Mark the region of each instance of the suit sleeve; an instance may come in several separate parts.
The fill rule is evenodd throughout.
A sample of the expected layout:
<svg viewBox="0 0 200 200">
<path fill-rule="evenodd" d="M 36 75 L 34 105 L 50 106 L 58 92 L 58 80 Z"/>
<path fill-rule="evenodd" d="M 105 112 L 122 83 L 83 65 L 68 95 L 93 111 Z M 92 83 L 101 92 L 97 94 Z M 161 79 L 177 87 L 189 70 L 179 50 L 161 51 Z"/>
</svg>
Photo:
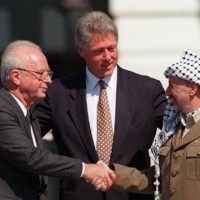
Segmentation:
<svg viewBox="0 0 200 200">
<path fill-rule="evenodd" d="M 23 125 L 24 121 L 18 117 L 18 115 L 11 109 L 13 108 L 5 107 L 1 106 L 0 111 L 0 157 L 13 165 L 19 169 L 22 170 L 33 173 L 38 174 L 49 176 L 53 176 L 66 178 L 67 177 L 77 179 L 79 179 L 81 174 L 82 168 L 82 162 L 78 159 L 71 158 L 50 153 L 50 152 L 44 149 L 34 147 L 31 140 L 28 136 Z"/>
<path fill-rule="evenodd" d="M 117 164 L 116 165 L 115 163 L 111 165 L 111 169 L 112 169 L 115 171 L 116 175 L 116 179 L 113 186 L 115 189 L 124 190 L 128 191 L 129 192 L 144 194 L 152 194 L 153 192 L 152 182 L 153 178 L 152 176 L 153 172 L 153 168 L 151 168 L 144 170 L 140 171 L 133 167 L 128 167 L 123 165 Z"/>
</svg>

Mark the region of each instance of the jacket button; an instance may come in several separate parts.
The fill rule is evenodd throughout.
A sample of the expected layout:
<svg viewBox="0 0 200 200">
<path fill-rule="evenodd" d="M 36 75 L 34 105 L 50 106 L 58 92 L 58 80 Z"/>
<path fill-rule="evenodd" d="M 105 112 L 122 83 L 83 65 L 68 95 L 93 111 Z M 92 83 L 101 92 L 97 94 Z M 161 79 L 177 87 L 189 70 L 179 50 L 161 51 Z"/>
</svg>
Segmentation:
<svg viewBox="0 0 200 200">
<path fill-rule="evenodd" d="M 172 194 L 176 191 L 175 190 L 174 188 L 170 188 L 170 195 L 174 195 Z"/>
<path fill-rule="evenodd" d="M 176 177 L 177 174 L 178 176 L 178 171 L 173 171 L 171 174 L 172 177 Z"/>
<path fill-rule="evenodd" d="M 173 155 L 173 159 L 175 160 L 180 156 L 178 154 L 174 153 Z"/>
</svg>

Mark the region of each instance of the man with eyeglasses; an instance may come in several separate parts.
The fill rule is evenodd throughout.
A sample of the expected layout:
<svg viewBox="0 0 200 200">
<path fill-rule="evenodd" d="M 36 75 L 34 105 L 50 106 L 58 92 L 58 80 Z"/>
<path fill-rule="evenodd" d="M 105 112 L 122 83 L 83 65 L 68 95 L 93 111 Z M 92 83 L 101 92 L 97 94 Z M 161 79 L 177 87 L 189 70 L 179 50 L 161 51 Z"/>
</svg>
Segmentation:
<svg viewBox="0 0 200 200">
<path fill-rule="evenodd" d="M 28 41 L 15 41 L 8 45 L 2 56 L 1 67 L 1 80 L 3 87 L 0 91 L 0 199 L 3 200 L 13 199 L 18 200 L 30 200 L 47 199 L 43 194 L 46 189 L 46 180 L 43 176 L 53 176 L 65 178 L 69 181 L 74 180 L 79 180 L 81 177 L 91 183 L 93 179 L 100 178 L 104 185 L 101 189 L 104 190 L 106 187 L 111 185 L 115 177 L 114 173 L 103 164 L 84 164 L 81 160 L 53 154 L 43 148 L 38 121 L 30 111 L 31 105 L 37 100 L 43 99 L 46 95 L 48 85 L 52 83 L 51 78 L 53 74 L 49 68 L 47 60 L 40 47 L 33 43 Z"/>
</svg>

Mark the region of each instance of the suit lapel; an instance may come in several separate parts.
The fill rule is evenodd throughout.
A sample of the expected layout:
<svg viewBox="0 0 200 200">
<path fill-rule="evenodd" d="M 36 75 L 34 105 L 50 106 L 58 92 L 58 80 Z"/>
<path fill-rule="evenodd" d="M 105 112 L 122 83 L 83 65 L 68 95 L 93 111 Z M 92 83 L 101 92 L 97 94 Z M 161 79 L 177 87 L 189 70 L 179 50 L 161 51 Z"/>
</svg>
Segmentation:
<svg viewBox="0 0 200 200">
<path fill-rule="evenodd" d="M 131 112 L 130 99 L 127 88 L 127 80 L 123 73 L 121 68 L 118 67 L 117 84 L 116 104 L 116 108 L 115 125 L 114 133 L 113 148 L 111 156 L 111 162 L 114 162 L 120 150 L 128 131 L 127 131 L 129 127 L 131 118 Z"/>
<path fill-rule="evenodd" d="M 31 139 L 31 134 L 29 124 L 28 124 L 26 119 L 24 115 L 22 110 L 14 98 L 6 89 L 2 88 L 1 90 L 8 102 L 10 102 L 10 103 L 13 107 L 13 111 L 17 113 L 17 116 L 19 116 L 19 118 L 23 125 L 26 133 L 29 138 Z"/>
<path fill-rule="evenodd" d="M 179 144 L 175 147 L 175 150 L 187 144 L 196 139 L 200 137 L 199 131 L 200 129 L 200 121 L 198 121 L 191 129 L 183 138 Z"/>
<path fill-rule="evenodd" d="M 84 145 L 88 152 L 88 156 L 89 154 L 94 162 L 95 162 L 99 159 L 98 158 L 95 147 L 93 141 L 90 128 L 88 116 L 86 98 L 86 89 L 85 70 L 83 75 L 83 73 L 80 74 L 79 78 L 79 82 L 76 88 L 77 89 L 71 89 L 69 96 L 70 96 L 69 113 L 68 113 L 70 116 L 75 126 L 76 127 L 81 139 L 82 139 Z"/>
</svg>

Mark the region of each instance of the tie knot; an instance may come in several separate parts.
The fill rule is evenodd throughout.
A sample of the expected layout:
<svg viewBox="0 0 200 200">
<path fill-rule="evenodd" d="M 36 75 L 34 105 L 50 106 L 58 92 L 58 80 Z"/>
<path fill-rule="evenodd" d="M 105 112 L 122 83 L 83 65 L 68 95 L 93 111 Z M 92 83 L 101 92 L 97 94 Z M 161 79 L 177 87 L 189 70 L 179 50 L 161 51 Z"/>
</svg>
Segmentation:
<svg viewBox="0 0 200 200">
<path fill-rule="evenodd" d="M 99 80 L 98 83 L 99 84 L 101 89 L 105 89 L 105 81 L 103 80 Z"/>
</svg>

